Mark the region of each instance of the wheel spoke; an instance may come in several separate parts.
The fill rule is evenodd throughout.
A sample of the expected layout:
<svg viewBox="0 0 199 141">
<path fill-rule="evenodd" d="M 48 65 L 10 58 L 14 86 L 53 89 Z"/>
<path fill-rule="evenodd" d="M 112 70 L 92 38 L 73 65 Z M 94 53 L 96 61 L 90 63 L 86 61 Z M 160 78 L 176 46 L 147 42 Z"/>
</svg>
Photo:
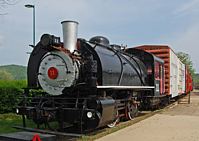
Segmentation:
<svg viewBox="0 0 199 141">
<path fill-rule="evenodd" d="M 127 115 L 129 120 L 133 120 L 135 116 L 137 116 L 138 111 L 137 104 L 130 102 L 129 101 L 127 108 L 128 108 L 128 112 Z"/>
</svg>

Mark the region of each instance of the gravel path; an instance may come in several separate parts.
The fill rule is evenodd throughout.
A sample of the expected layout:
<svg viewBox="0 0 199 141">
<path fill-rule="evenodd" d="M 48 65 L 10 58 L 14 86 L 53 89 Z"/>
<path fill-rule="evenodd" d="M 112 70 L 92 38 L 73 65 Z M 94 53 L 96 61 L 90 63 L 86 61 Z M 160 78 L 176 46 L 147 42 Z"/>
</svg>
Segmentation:
<svg viewBox="0 0 199 141">
<path fill-rule="evenodd" d="M 186 98 L 182 100 L 181 100 L 180 104 L 177 104 L 177 103 L 173 106 L 164 110 L 160 113 L 153 116 L 133 125 L 123 129 L 116 132 L 103 137 L 97 140 L 98 141 L 134 141 L 168 141 L 199 141 L 199 93 L 192 93 L 191 96 L 191 104 L 186 104 Z"/>
</svg>

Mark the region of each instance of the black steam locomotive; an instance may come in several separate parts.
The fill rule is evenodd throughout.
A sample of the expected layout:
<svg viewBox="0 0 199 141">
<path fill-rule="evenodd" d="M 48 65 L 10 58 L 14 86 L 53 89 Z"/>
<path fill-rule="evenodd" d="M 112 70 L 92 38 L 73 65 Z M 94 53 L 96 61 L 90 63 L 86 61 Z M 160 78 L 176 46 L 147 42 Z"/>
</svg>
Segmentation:
<svg viewBox="0 0 199 141">
<path fill-rule="evenodd" d="M 94 37 L 87 41 L 84 39 L 77 39 L 77 27 L 78 23 L 73 21 L 62 21 L 64 43 L 60 41 L 60 38 L 52 35 L 46 34 L 42 35 L 39 43 L 34 47 L 29 59 L 28 68 L 28 86 L 24 92 L 25 97 L 16 112 L 33 120 L 38 125 L 45 124 L 49 126 L 51 122 L 57 121 L 60 129 L 65 129 L 69 124 L 77 127 L 82 131 L 94 129 L 107 125 L 112 128 L 118 122 L 120 118 L 127 119 L 133 119 L 137 114 L 139 108 L 157 106 L 160 102 L 160 98 L 162 95 L 159 89 L 159 82 L 153 74 L 155 61 L 163 65 L 164 62 L 160 59 L 146 52 L 136 49 L 125 49 L 124 47 L 117 45 L 111 45 L 108 39 L 100 36 Z M 41 89 L 39 96 L 31 93 L 31 91 Z"/>
</svg>

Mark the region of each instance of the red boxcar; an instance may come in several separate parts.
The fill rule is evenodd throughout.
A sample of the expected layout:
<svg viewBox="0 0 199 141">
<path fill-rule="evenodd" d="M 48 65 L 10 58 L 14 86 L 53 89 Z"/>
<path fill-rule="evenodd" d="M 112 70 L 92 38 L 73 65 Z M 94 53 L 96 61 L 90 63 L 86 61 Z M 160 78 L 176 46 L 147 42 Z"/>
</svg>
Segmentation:
<svg viewBox="0 0 199 141">
<path fill-rule="evenodd" d="M 191 74 L 189 71 L 188 67 L 186 65 L 186 94 L 193 90 L 193 82 Z"/>
</svg>

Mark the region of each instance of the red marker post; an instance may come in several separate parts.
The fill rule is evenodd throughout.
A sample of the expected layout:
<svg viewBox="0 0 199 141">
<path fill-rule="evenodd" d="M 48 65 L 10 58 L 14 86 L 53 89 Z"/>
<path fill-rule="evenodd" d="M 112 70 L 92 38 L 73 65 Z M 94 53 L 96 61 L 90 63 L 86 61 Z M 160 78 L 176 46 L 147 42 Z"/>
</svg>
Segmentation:
<svg viewBox="0 0 199 141">
<path fill-rule="evenodd" d="M 32 141 L 41 141 L 41 140 L 38 134 L 35 134 L 33 137 Z"/>
</svg>

